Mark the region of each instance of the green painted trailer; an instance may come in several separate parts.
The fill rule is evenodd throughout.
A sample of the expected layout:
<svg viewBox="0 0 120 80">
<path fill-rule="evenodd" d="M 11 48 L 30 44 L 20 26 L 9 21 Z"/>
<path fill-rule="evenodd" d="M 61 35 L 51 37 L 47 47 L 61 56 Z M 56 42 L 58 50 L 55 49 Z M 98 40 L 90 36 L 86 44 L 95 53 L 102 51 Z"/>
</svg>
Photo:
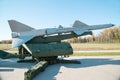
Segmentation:
<svg viewBox="0 0 120 80">
<path fill-rule="evenodd" d="M 63 42 L 61 43 L 52 43 L 46 44 L 42 43 L 38 44 L 39 43 L 35 44 L 26 44 L 28 48 L 32 54 L 33 57 L 45 57 L 56 56 L 69 55 L 73 54 L 73 50 L 70 44 L 69 43 L 65 43 Z"/>
<path fill-rule="evenodd" d="M 19 54 L 22 56 L 20 58 L 24 59 L 26 56 L 23 55 L 29 54 L 34 58 L 40 58 L 38 59 L 43 58 L 48 58 L 52 57 L 53 58 L 57 58 L 59 56 L 65 56 L 72 55 L 73 54 L 73 50 L 70 44 L 68 43 L 62 42 L 59 42 L 55 43 L 47 43 L 49 44 L 43 43 L 33 43 L 35 44 L 31 43 L 33 44 L 27 43 L 26 46 L 21 46 L 19 49 Z"/>
</svg>

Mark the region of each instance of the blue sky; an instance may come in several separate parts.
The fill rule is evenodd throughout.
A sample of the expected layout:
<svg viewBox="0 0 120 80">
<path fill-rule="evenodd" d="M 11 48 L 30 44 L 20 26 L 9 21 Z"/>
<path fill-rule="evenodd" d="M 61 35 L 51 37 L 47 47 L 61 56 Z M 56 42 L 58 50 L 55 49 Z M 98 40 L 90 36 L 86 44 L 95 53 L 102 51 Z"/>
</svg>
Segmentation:
<svg viewBox="0 0 120 80">
<path fill-rule="evenodd" d="M 13 19 L 26 24 L 37 29 L 44 28 L 49 28 L 56 27 L 60 24 L 67 27 L 72 26 L 72 25 L 75 20 L 79 20 L 89 25 L 110 23 L 114 23 L 116 25 L 120 25 L 120 0 L 0 0 L 0 28 L 1 26 L 0 33 L 0 40 L 12 39 L 11 38 L 11 31 L 7 21 Z M 97 31 L 93 32 L 96 33 L 97 33 Z"/>
</svg>

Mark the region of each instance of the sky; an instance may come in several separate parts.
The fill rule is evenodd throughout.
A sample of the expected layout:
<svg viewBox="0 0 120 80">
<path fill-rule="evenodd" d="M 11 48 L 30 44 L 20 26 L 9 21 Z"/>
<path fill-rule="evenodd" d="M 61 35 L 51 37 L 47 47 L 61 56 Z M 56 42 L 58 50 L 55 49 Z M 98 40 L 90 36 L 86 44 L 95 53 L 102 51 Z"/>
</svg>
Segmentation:
<svg viewBox="0 0 120 80">
<path fill-rule="evenodd" d="M 71 27 L 75 20 L 79 20 L 89 25 L 93 25 L 102 24 L 112 23 L 116 25 L 120 25 L 120 0 L 0 0 L 0 40 L 4 40 L 11 39 L 11 30 L 8 24 L 8 20 L 16 20 L 37 29 L 50 28 L 54 28 L 61 24 L 62 25 L 65 27 Z M 98 34 L 98 31 L 94 31 L 94 34 Z"/>
</svg>

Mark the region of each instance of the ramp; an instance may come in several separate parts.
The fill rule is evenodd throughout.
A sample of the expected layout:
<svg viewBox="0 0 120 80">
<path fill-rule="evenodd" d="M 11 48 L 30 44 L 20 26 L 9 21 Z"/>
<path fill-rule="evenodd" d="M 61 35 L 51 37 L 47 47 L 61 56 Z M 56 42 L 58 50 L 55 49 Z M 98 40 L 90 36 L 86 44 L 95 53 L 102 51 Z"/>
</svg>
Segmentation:
<svg viewBox="0 0 120 80">
<path fill-rule="evenodd" d="M 0 50 L 0 58 L 5 59 L 11 58 L 15 58 L 18 57 L 14 54 L 6 52 L 7 51 Z"/>
</svg>

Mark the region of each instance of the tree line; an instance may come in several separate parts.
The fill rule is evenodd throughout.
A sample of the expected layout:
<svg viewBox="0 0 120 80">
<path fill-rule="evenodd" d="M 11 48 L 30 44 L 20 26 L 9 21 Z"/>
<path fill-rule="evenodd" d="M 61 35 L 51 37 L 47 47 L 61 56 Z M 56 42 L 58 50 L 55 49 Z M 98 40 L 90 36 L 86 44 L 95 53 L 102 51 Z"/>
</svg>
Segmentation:
<svg viewBox="0 0 120 80">
<path fill-rule="evenodd" d="M 74 43 L 120 43 L 120 25 L 119 27 L 109 28 L 102 31 L 101 33 L 96 36 L 93 35 L 89 37 L 81 37 L 69 39 L 68 38 L 67 42 Z"/>
<path fill-rule="evenodd" d="M 2 40 L 1 39 L 0 44 L 11 44 L 12 42 L 12 40 Z"/>
</svg>

